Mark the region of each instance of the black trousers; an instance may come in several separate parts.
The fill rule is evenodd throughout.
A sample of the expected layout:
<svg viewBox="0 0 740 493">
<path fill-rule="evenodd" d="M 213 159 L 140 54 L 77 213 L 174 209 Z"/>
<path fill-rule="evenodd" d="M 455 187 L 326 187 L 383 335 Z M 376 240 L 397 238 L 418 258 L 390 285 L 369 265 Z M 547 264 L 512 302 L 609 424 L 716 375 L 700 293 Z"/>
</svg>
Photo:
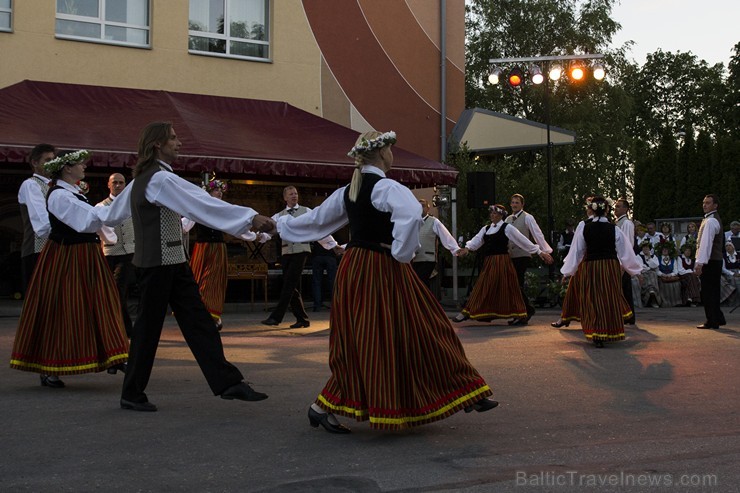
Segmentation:
<svg viewBox="0 0 740 493">
<path fill-rule="evenodd" d="M 625 322 L 633 324 L 635 323 L 635 311 L 633 295 L 632 286 L 631 276 L 627 273 L 623 271 L 622 278 L 622 288 L 623 294 L 632 312 L 632 317 Z"/>
<path fill-rule="evenodd" d="M 726 320 L 724 315 L 720 308 L 720 295 L 722 260 L 709 260 L 707 264 L 703 266 L 700 278 L 701 284 L 701 299 L 705 312 L 707 324 L 714 327 L 726 324 Z"/>
<path fill-rule="evenodd" d="M 431 276 L 435 268 L 436 262 L 432 261 L 424 261 L 422 262 L 413 262 L 412 267 L 415 272 L 420 279 L 427 287 L 431 289 Z"/>
<path fill-rule="evenodd" d="M 521 293 L 526 306 L 527 314 L 531 317 L 535 313 L 535 309 L 526 295 L 524 288 L 524 282 L 525 274 L 531 263 L 531 257 L 527 256 L 528 257 L 519 257 L 511 259 L 515 269 Z"/>
<path fill-rule="evenodd" d="M 184 338 L 202 371 L 214 395 L 220 395 L 224 390 L 242 381 L 243 377 L 240 371 L 225 359 L 221 338 L 211 316 L 201 300 L 199 291 L 191 270 L 187 262 L 173 265 L 136 269 L 141 296 L 138 313 L 133 328 L 127 369 L 124 379 L 122 398 L 134 402 L 144 402 L 148 400 L 145 392 L 151 373 L 164 321 L 169 305 L 172 309 Z"/>
<path fill-rule="evenodd" d="M 291 311 L 298 321 L 308 321 L 308 316 L 305 309 L 299 288 L 302 272 L 309 254 L 308 252 L 294 254 L 282 255 L 281 260 L 283 274 L 282 287 L 279 300 L 277 305 L 269 317 L 276 321 L 281 322 L 289 306 Z"/>
<path fill-rule="evenodd" d="M 26 292 L 36 264 L 39 257 L 40 253 L 34 253 L 25 256 L 21 258 L 22 284 L 22 290 L 24 297 Z"/>
<path fill-rule="evenodd" d="M 123 320 L 127 336 L 131 339 L 132 331 L 132 322 L 128 308 L 128 297 L 129 287 L 134 276 L 132 262 L 133 254 L 125 254 L 123 255 L 114 255 L 106 256 L 106 260 L 113 274 L 114 281 L 115 281 L 121 304 Z"/>
</svg>

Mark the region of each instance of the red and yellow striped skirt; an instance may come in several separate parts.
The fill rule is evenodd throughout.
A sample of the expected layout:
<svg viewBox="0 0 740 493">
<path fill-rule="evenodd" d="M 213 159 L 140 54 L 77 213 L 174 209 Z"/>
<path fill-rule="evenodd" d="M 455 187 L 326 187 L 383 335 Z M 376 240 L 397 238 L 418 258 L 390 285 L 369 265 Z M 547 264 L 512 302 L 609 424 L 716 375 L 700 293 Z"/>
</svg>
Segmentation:
<svg viewBox="0 0 740 493">
<path fill-rule="evenodd" d="M 583 269 L 583 261 L 578 266 L 575 274 L 569 280 L 565 296 L 562 303 L 561 318 L 562 321 L 581 321 L 581 295 L 580 286 Z"/>
<path fill-rule="evenodd" d="M 227 283 L 227 273 L 228 265 L 226 244 L 222 242 L 216 243 L 196 242 L 193 248 L 190 264 L 195 280 L 199 287 L 199 291 L 203 302 L 209 312 L 214 319 L 219 319 L 223 312 Z"/>
<path fill-rule="evenodd" d="M 578 288 L 581 304 L 581 323 L 583 332 L 588 340 L 598 340 L 606 342 L 623 340 L 625 336 L 624 329 L 624 320 L 632 316 L 632 312 L 623 294 L 621 284 L 622 273 L 618 259 L 605 259 L 603 260 L 584 261 L 582 265 L 583 273 Z"/>
<path fill-rule="evenodd" d="M 415 274 L 410 264 L 400 264 L 389 255 L 361 248 L 349 248 L 340 263 L 336 277 L 330 322 L 330 347 L 329 362 L 331 376 L 315 402 L 326 410 L 362 421 L 369 420 L 371 427 L 379 429 L 399 429 L 420 425 L 442 419 L 492 394 L 491 389 L 467 359 L 461 343 L 444 311 L 432 294 Z"/>
<path fill-rule="evenodd" d="M 63 375 L 99 372 L 111 366 L 125 362 L 128 356 L 128 344 L 123 323 L 118 292 L 113 278 L 99 245 L 95 243 L 84 243 L 64 246 L 50 240 L 41 252 L 29 286 L 22 310 L 12 352 L 10 367 L 20 370 L 57 375 Z"/>
<path fill-rule="evenodd" d="M 509 254 L 489 255 L 484 260 L 484 266 L 477 280 L 470 297 L 462 313 L 474 320 L 488 320 L 500 318 L 518 318 L 527 316 L 526 307 L 520 290 L 516 273 Z"/>
</svg>

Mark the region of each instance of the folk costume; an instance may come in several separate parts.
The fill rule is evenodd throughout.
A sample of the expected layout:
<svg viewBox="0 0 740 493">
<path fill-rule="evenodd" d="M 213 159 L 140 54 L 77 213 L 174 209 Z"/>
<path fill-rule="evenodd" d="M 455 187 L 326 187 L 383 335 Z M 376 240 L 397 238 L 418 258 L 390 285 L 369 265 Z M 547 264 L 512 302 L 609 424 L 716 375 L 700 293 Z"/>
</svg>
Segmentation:
<svg viewBox="0 0 740 493">
<path fill-rule="evenodd" d="M 40 253 L 47 241 L 51 228 L 46 203 L 46 197 L 48 193 L 50 179 L 35 172 L 31 177 L 23 182 L 18 193 L 18 199 L 23 229 L 23 237 L 21 249 L 22 291 L 26 291 Z"/>
<path fill-rule="evenodd" d="M 659 264 L 657 274 L 659 282 L 659 290 L 665 307 L 674 307 L 683 304 L 681 297 L 681 291 L 679 273 L 679 260 L 670 255 L 661 255 L 659 258 Z"/>
<path fill-rule="evenodd" d="M 632 277 L 625 272 L 622 272 L 622 292 L 633 314 L 634 315 L 625 322 L 629 324 L 635 324 L 635 309 Z M 632 242 L 635 236 L 635 230 L 633 221 L 628 218 L 626 213 L 615 220 L 616 226 L 621 229 L 627 238 Z"/>
<path fill-rule="evenodd" d="M 721 298 L 721 275 L 723 259 L 724 239 L 719 211 L 715 210 L 705 214 L 700 226 L 698 234 L 698 248 L 696 258 L 696 264 L 703 264 L 700 278 L 701 284 L 701 299 L 706 317 L 704 328 L 716 328 L 726 324 L 726 319 L 720 308 Z"/>
<path fill-rule="evenodd" d="M 651 252 L 646 255 L 642 250 L 636 258 L 641 265 L 641 273 L 643 277 L 643 284 L 641 290 L 642 306 L 652 306 L 656 308 L 662 304 L 659 292 L 659 288 L 657 274 L 659 263 L 658 257 Z"/>
<path fill-rule="evenodd" d="M 567 325 L 572 321 L 576 321 L 580 322 L 581 316 L 581 305 L 580 294 L 581 290 L 580 286 L 583 271 L 582 264 L 579 264 L 574 275 L 569 279 L 562 305 L 560 320 L 552 325 L 556 327 Z M 579 222 L 573 234 L 574 239 L 577 233 L 581 233 L 586 223 L 591 221 L 590 216 L 587 220 Z M 569 249 L 568 253 L 564 259 L 564 263 L 568 261 L 568 257 L 572 254 L 573 250 Z"/>
<path fill-rule="evenodd" d="M 441 221 L 435 217 L 428 214 L 422 218 L 422 225 L 420 229 L 420 240 L 421 248 L 417 251 L 413 260 L 412 267 L 421 280 L 427 287 L 431 287 L 431 280 L 437 264 L 437 241 L 454 255 L 461 249 L 454 238 Z"/>
<path fill-rule="evenodd" d="M 441 306 L 408 264 L 419 247 L 419 229 L 422 221 L 420 204 L 407 188 L 392 179 L 388 179 L 380 168 L 365 164 L 361 169 L 362 179 L 356 203 L 349 199 L 349 186 L 337 190 L 321 206 L 299 217 L 280 217 L 277 230 L 284 240 L 294 242 L 315 241 L 349 224 L 351 237 L 337 273 L 330 317 L 330 377 L 314 404 L 327 411 L 369 422 L 375 429 L 398 429 L 416 426 L 442 419 L 491 395 L 491 389 L 466 358 L 463 348 Z"/>
<path fill-rule="evenodd" d="M 202 301 L 210 314 L 217 328 L 222 328 L 221 318 L 223 311 L 226 293 L 228 264 L 227 249 L 223 233 L 220 231 L 201 224 L 195 224 L 194 230 L 196 237 L 190 259 L 190 266 L 195 280 L 198 285 Z"/>
<path fill-rule="evenodd" d="M 681 289 L 682 303 L 687 306 L 693 303 L 698 303 L 700 299 L 700 284 L 699 277 L 694 273 L 695 265 L 695 260 L 682 254 L 678 260 L 678 273 L 681 284 Z"/>
<path fill-rule="evenodd" d="M 596 217 L 590 222 L 585 224 L 583 230 L 576 234 L 571 250 L 572 254 L 564 264 L 561 270 L 563 275 L 574 276 L 579 264 L 583 262 L 583 273 L 579 287 L 582 311 L 581 316 L 582 329 L 587 339 L 599 345 L 624 339 L 624 320 L 631 316 L 631 311 L 621 291 L 621 268 L 631 275 L 639 275 L 641 268 L 631 249 L 631 242 L 618 227 L 608 222 L 607 217 Z"/>
<path fill-rule="evenodd" d="M 500 318 L 526 318 L 528 315 L 526 303 L 518 284 L 517 275 L 513 261 L 509 254 L 512 245 L 529 256 L 543 252 L 539 246 L 531 242 L 515 227 L 503 220 L 498 223 L 484 226 L 477 235 L 466 243 L 466 248 L 472 251 L 479 250 L 484 259 L 482 268 L 472 292 L 462 312 L 463 316 L 474 320 L 487 321 Z"/>
<path fill-rule="evenodd" d="M 103 225 L 96 212 L 76 186 L 60 180 L 48 192 L 48 210 L 51 229 L 49 239 L 39 257 L 37 267 L 32 276 L 20 318 L 11 357 L 11 368 L 56 376 L 96 372 L 124 363 L 128 356 L 128 344 L 121 315 L 121 308 L 114 280 L 100 248 L 99 239 L 95 232 Z"/>
<path fill-rule="evenodd" d="M 734 300 L 737 300 L 737 296 L 740 296 L 740 258 L 734 249 L 732 255 L 726 251 L 723 255 L 722 277 L 721 281 L 722 285 L 721 292 L 721 302 L 729 300 L 732 306 Z M 734 299 L 730 298 L 733 294 L 734 292 L 736 296 Z"/>
</svg>

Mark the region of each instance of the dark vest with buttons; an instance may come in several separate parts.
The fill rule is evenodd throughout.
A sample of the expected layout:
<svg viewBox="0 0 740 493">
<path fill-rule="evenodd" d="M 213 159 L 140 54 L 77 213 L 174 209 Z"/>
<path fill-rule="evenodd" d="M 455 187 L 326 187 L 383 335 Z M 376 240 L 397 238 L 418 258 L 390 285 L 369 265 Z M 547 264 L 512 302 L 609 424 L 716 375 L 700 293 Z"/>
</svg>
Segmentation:
<svg viewBox="0 0 740 493">
<path fill-rule="evenodd" d="M 136 247 L 132 261 L 133 265 L 142 268 L 147 268 L 184 263 L 187 258 L 184 250 L 181 217 L 178 213 L 165 207 L 160 207 L 146 200 L 145 190 L 156 172 L 170 172 L 159 164 L 154 164 L 138 175 L 132 184 L 130 200 Z"/>
<path fill-rule="evenodd" d="M 705 224 L 708 218 L 714 217 L 719 223 L 719 231 L 712 240 L 712 246 L 710 251 L 709 260 L 722 261 L 724 252 L 724 237 L 721 219 L 717 210 L 714 213 L 706 217 L 701 223 L 698 234 L 697 244 L 701 243 L 701 238 L 703 234 Z"/>
<path fill-rule="evenodd" d="M 391 219 L 391 213 L 378 211 L 372 204 L 371 195 L 375 185 L 384 177 L 371 173 L 364 173 L 356 202 L 349 201 L 349 185 L 345 190 L 344 199 L 348 217 L 351 237 L 348 247 L 359 247 L 390 254 L 390 248 L 381 247 L 381 243 L 391 245 L 393 241 L 393 223 Z"/>
<path fill-rule="evenodd" d="M 479 254 L 485 257 L 495 255 L 509 254 L 509 240 L 505 233 L 505 229 L 510 225 L 504 223 L 496 233 L 490 235 L 486 234 L 483 235 L 483 245 L 479 250 Z"/>
<path fill-rule="evenodd" d="M 71 245 L 85 243 L 99 243 L 100 241 L 96 233 L 79 233 L 64 223 L 49 211 L 49 217 L 51 228 L 49 239 L 57 243 L 64 245 Z M 49 189 L 47 197 L 48 204 L 48 197 L 55 191 L 63 187 L 58 186 L 54 186 Z M 87 198 L 81 194 L 73 194 L 78 199 L 88 204 Z"/>
<path fill-rule="evenodd" d="M 196 223 L 195 228 L 196 238 L 195 243 L 224 243 L 224 237 L 223 232 L 207 227 L 207 226 Z"/>
<path fill-rule="evenodd" d="M 615 225 L 607 222 L 590 221 L 584 224 L 583 234 L 586 245 L 586 252 L 585 261 L 589 261 L 609 259 L 617 259 L 617 255 L 615 241 Z"/>
</svg>

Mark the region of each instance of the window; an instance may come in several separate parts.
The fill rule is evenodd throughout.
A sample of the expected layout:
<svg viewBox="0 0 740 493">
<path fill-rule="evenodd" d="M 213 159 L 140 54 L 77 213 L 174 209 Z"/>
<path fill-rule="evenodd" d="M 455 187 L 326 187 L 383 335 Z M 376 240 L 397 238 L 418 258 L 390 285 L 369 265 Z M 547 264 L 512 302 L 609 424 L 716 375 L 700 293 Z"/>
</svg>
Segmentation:
<svg viewBox="0 0 740 493">
<path fill-rule="evenodd" d="M 144 47 L 150 46 L 149 0 L 56 0 L 56 36 L 59 38 L 92 41 L 113 44 Z"/>
<path fill-rule="evenodd" d="M 269 0 L 190 0 L 189 27 L 189 52 L 195 53 L 266 61 L 270 57 L 268 25 Z"/>
<path fill-rule="evenodd" d="M 12 5 L 11 0 L 0 0 L 0 31 L 12 31 Z"/>
</svg>

